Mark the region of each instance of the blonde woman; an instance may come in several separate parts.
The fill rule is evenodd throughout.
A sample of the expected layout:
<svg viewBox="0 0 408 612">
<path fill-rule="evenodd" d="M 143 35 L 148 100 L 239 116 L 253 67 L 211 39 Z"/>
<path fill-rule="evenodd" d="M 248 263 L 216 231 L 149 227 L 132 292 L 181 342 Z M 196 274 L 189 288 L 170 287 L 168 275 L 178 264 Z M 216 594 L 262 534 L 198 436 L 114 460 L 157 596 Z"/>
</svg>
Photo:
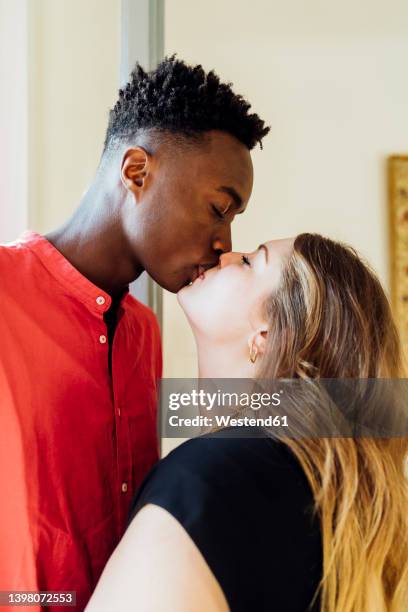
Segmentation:
<svg viewBox="0 0 408 612">
<path fill-rule="evenodd" d="M 135 501 L 132 522 L 104 572 L 87 610 L 96 611 L 113 610 L 148 612 L 302 612 L 308 610 L 330 612 L 406 612 L 408 608 L 408 500 L 404 466 L 407 456 L 407 438 L 318 438 L 227 438 L 215 434 L 189 440 L 156 465 L 142 486 Z M 315 378 L 398 378 L 403 375 L 399 342 L 386 297 L 378 280 L 352 249 L 317 235 L 303 234 L 291 239 L 267 242 L 251 254 L 230 253 L 222 256 L 218 267 L 211 269 L 179 293 L 179 301 L 191 324 L 197 344 L 200 376 L 204 378 Z"/>
</svg>

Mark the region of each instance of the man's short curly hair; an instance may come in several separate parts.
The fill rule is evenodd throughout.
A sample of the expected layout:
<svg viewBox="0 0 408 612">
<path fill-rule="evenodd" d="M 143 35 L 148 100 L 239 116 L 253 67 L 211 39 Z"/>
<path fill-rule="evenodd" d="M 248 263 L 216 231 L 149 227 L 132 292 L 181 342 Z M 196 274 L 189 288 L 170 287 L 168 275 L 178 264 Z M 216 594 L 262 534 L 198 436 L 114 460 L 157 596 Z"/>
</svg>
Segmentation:
<svg viewBox="0 0 408 612">
<path fill-rule="evenodd" d="M 241 96 L 234 93 L 231 88 L 232 83 L 222 83 L 214 71 L 206 73 L 201 65 L 191 66 L 173 56 L 164 59 L 154 71 L 146 72 L 138 63 L 132 72 L 129 83 L 119 91 L 119 98 L 114 107 L 110 112 L 104 147 L 109 148 L 112 143 L 120 141 L 130 141 L 139 131 L 153 129 L 189 137 L 199 136 L 211 130 L 220 130 L 232 134 L 250 150 L 259 142 L 262 148 L 262 139 L 270 130 L 257 114 L 249 114 L 250 104 Z"/>
</svg>

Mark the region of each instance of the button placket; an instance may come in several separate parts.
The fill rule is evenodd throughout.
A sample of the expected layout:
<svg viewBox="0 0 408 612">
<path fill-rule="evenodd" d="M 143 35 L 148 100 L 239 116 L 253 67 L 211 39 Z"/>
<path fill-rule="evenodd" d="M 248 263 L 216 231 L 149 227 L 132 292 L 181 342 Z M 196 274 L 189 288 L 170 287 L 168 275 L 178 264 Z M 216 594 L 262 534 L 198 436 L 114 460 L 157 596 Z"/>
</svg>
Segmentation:
<svg viewBox="0 0 408 612">
<path fill-rule="evenodd" d="M 106 299 L 104 296 L 100 295 L 95 298 L 95 300 L 96 304 L 101 307 L 105 305 L 106 303 Z M 107 343 L 107 336 L 104 334 L 100 334 L 99 337 L 99 343 L 103 345 Z M 101 308 L 102 313 L 104 309 Z"/>
</svg>

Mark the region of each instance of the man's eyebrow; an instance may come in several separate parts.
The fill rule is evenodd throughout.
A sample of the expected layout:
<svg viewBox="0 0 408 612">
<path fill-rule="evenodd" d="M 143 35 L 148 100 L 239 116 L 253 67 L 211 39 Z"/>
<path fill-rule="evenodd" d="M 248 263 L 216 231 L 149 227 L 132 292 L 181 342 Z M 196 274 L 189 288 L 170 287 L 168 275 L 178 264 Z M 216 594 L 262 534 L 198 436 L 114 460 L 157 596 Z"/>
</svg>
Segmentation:
<svg viewBox="0 0 408 612">
<path fill-rule="evenodd" d="M 226 186 L 222 186 L 217 189 L 217 191 L 224 193 L 226 193 L 231 196 L 234 202 L 236 208 L 241 208 L 243 204 L 243 199 L 233 187 Z"/>
<path fill-rule="evenodd" d="M 269 256 L 267 246 L 265 244 L 261 244 L 258 246 L 258 250 L 262 250 L 263 249 L 265 253 L 266 263 L 268 263 Z"/>
</svg>

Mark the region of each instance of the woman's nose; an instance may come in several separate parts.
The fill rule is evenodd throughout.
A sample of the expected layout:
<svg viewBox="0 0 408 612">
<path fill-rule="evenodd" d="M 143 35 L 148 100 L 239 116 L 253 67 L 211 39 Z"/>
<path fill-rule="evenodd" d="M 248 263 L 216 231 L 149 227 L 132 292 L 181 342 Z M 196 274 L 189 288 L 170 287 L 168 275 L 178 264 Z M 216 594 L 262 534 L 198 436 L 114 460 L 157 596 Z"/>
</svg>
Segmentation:
<svg viewBox="0 0 408 612">
<path fill-rule="evenodd" d="M 243 256 L 239 253 L 230 251 L 231 252 L 223 253 L 220 257 L 220 268 L 222 268 L 229 265 L 240 262 Z"/>
</svg>

